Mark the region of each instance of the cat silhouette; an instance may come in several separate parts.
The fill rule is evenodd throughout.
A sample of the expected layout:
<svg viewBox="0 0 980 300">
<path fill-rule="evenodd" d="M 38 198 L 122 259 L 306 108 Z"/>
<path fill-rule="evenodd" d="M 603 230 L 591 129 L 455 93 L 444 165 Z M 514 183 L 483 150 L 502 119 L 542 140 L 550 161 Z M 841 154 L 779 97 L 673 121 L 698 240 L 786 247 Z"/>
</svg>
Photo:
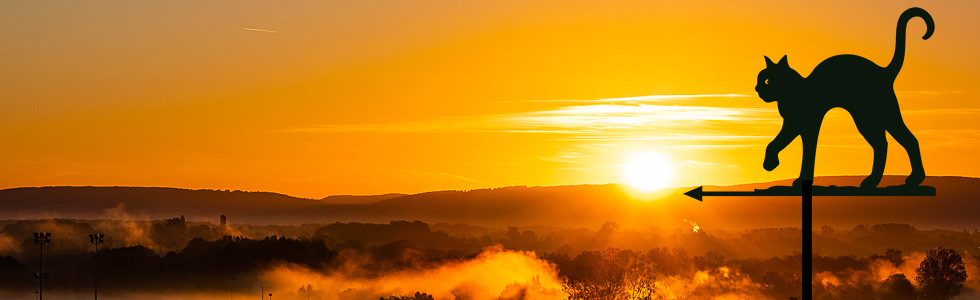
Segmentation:
<svg viewBox="0 0 980 300">
<path fill-rule="evenodd" d="M 905 53 L 906 28 L 909 21 L 916 17 L 923 19 L 928 27 L 923 39 L 930 38 L 935 28 L 932 17 L 923 9 L 915 7 L 903 12 L 898 21 L 894 56 L 888 66 L 882 67 L 865 58 L 854 55 L 840 55 L 829 58 L 817 65 L 807 78 L 789 67 L 786 55 L 776 63 L 765 56 L 766 66 L 758 75 L 755 89 L 765 102 L 776 102 L 783 124 L 778 134 L 767 146 L 763 168 L 770 172 L 779 165 L 778 154 L 799 135 L 802 139 L 803 147 L 802 164 L 799 177 L 792 185 L 801 186 L 801 180 L 812 180 L 819 132 L 824 117 L 829 110 L 839 107 L 849 111 L 859 132 L 873 148 L 874 155 L 872 173 L 860 183 L 862 188 L 875 188 L 881 180 L 886 162 L 887 149 L 886 130 L 906 150 L 913 170 L 905 181 L 906 185 L 915 186 L 920 184 L 925 178 L 918 141 L 903 121 L 894 88 L 894 82 L 903 64 Z"/>
</svg>

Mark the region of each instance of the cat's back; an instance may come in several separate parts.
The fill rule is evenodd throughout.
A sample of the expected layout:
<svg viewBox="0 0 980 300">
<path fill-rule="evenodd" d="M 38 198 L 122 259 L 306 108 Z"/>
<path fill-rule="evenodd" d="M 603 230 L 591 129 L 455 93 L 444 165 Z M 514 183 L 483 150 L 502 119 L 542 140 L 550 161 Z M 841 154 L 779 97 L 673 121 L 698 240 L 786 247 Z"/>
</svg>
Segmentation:
<svg viewBox="0 0 980 300">
<path fill-rule="evenodd" d="M 837 83 L 858 81 L 868 83 L 877 79 L 888 79 L 888 74 L 884 68 L 865 58 L 855 55 L 838 55 L 829 58 L 818 64 L 808 78 L 812 80 Z"/>
</svg>

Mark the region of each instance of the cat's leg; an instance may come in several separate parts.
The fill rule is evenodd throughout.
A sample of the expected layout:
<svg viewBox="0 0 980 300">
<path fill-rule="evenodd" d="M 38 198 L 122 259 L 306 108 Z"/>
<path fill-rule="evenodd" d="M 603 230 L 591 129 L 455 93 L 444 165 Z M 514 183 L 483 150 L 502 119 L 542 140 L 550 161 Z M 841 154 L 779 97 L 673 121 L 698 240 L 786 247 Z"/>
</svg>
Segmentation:
<svg viewBox="0 0 980 300">
<path fill-rule="evenodd" d="M 799 135 L 797 126 L 785 120 L 778 134 L 767 146 L 763 166 L 766 171 L 771 171 L 779 165 L 778 154 L 784 149 Z"/>
<path fill-rule="evenodd" d="M 888 145 L 885 135 L 885 131 L 879 123 L 877 119 L 862 118 L 856 115 L 854 119 L 858 130 L 871 146 L 874 152 L 872 171 L 870 175 L 861 182 L 861 188 L 875 188 L 881 181 L 886 162 Z"/>
<path fill-rule="evenodd" d="M 907 127 L 899 115 L 897 122 L 892 122 L 888 131 L 897 142 L 904 147 L 908 154 L 913 172 L 906 179 L 906 185 L 920 185 L 925 178 L 924 168 L 922 162 L 920 150 L 918 142 L 916 138 Z"/>
<path fill-rule="evenodd" d="M 823 118 L 821 117 L 816 120 L 814 125 L 808 126 L 803 129 L 800 134 L 803 145 L 802 161 L 800 175 L 798 179 L 793 182 L 794 187 L 802 186 L 802 180 L 813 180 L 815 164 L 815 158 L 820 127 Z"/>
</svg>

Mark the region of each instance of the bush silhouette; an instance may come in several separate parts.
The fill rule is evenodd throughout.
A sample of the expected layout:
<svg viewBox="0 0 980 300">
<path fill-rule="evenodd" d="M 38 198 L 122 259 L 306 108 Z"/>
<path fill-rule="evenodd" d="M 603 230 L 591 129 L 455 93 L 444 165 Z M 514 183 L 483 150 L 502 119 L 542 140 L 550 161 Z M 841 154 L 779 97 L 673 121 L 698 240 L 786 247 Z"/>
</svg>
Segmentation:
<svg viewBox="0 0 980 300">
<path fill-rule="evenodd" d="M 956 251 L 940 247 L 928 251 L 925 258 L 916 271 L 917 275 L 916 280 L 919 284 L 922 290 L 922 298 L 930 300 L 947 300 L 959 294 L 967 277 L 967 273 L 962 258 Z"/>
</svg>

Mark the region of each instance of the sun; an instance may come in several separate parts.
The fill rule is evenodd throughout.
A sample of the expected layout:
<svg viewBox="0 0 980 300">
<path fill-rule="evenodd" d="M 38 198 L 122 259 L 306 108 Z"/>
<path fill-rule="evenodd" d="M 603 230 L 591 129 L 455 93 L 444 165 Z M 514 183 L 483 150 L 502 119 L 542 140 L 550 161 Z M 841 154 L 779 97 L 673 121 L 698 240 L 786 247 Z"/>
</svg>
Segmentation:
<svg viewBox="0 0 980 300">
<path fill-rule="evenodd" d="M 655 151 L 640 151 L 628 155 L 625 162 L 622 166 L 622 176 L 625 183 L 636 189 L 643 191 L 652 191 L 668 187 L 671 183 L 674 177 L 674 166 L 667 156 Z"/>
</svg>

